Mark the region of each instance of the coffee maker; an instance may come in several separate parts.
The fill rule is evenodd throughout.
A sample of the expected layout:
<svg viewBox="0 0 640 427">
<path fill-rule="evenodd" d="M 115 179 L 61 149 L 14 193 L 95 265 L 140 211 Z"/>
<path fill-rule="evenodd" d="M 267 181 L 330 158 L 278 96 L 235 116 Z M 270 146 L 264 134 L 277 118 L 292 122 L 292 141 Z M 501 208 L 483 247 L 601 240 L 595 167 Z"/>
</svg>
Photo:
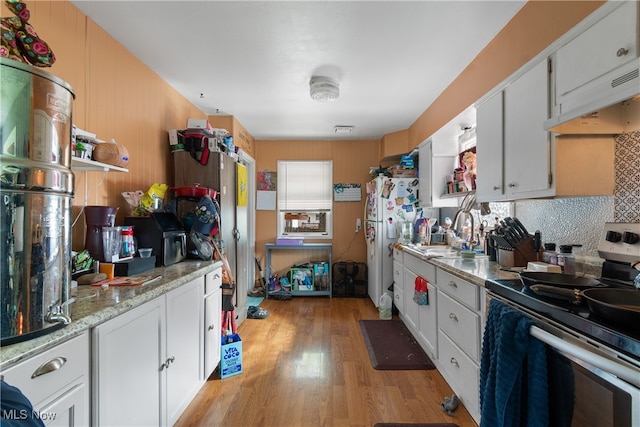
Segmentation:
<svg viewBox="0 0 640 427">
<path fill-rule="evenodd" d="M 89 252 L 92 258 L 101 262 L 105 262 L 103 247 L 103 238 L 102 227 L 113 227 L 115 223 L 115 218 L 119 207 L 99 206 L 85 206 L 84 211 L 87 230 L 86 231 L 85 247 Z"/>
</svg>

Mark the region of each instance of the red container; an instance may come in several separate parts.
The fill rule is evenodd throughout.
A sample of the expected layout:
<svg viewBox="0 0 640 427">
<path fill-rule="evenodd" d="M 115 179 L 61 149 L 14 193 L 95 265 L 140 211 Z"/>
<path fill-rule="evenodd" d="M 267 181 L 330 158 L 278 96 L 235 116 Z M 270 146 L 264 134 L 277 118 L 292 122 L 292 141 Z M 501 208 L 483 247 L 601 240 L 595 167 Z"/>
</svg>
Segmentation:
<svg viewBox="0 0 640 427">
<path fill-rule="evenodd" d="M 208 194 L 213 200 L 217 196 L 218 192 L 216 190 L 206 187 L 202 187 L 198 185 L 194 186 L 172 187 L 173 192 L 177 198 L 201 198 Z"/>
</svg>

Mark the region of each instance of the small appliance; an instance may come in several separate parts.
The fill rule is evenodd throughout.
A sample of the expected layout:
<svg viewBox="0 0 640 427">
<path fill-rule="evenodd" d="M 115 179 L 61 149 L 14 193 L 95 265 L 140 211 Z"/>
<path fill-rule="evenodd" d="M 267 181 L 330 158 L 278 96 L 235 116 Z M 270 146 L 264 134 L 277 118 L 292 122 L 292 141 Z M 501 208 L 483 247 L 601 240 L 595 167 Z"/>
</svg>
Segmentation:
<svg viewBox="0 0 640 427">
<path fill-rule="evenodd" d="M 180 262 L 185 259 L 187 251 L 187 238 L 186 233 L 182 225 L 174 213 L 162 212 L 155 212 L 147 217 L 125 217 L 125 225 L 134 225 L 134 233 L 138 243 L 138 247 L 145 248 L 151 248 L 156 260 L 156 266 L 165 266 L 174 264 Z"/>
</svg>

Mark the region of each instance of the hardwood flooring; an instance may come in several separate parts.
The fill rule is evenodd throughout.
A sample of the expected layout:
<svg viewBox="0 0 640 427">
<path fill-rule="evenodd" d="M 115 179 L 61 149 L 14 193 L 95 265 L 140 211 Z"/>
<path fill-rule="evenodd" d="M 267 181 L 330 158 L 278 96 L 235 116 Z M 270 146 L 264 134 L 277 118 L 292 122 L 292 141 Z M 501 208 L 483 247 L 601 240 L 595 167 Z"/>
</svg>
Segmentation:
<svg viewBox="0 0 640 427">
<path fill-rule="evenodd" d="M 332 426 L 369 427 L 378 422 L 413 423 L 421 422 L 442 423 L 454 423 L 461 427 L 477 427 L 462 404 L 452 417 L 444 413 L 439 405 L 452 391 L 437 370 L 421 371 L 382 371 L 373 369 L 360 330 L 358 320 L 379 318 L 377 310 L 368 298 L 347 298 L 297 297 L 290 301 L 266 300 L 259 305 L 271 313 L 267 319 L 247 319 L 239 326 L 238 331 L 243 341 L 243 373 L 220 381 L 217 371 L 213 374 L 178 421 L 177 426 L 271 427 L 303 427 Z"/>
</svg>

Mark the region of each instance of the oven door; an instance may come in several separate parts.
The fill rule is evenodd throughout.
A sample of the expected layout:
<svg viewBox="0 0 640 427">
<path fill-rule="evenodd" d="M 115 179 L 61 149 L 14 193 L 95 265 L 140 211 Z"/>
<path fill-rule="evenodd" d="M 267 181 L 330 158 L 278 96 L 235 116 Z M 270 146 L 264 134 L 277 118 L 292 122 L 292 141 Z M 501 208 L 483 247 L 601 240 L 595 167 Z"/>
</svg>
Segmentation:
<svg viewBox="0 0 640 427">
<path fill-rule="evenodd" d="M 535 319 L 538 326 L 531 327 L 530 334 L 543 342 L 567 358 L 573 371 L 567 375 L 556 376 L 553 381 L 559 381 L 559 376 L 564 381 L 572 381 L 574 384 L 561 384 L 560 390 L 574 390 L 573 408 L 552 408 L 556 411 L 572 410 L 571 427 L 633 427 L 640 426 L 640 368 L 631 362 L 620 359 L 602 345 L 598 345 L 561 325 L 551 321 L 504 298 L 489 292 L 488 297 L 497 299 Z M 565 399 L 561 402 L 551 400 L 549 405 L 560 405 L 572 399 Z"/>
</svg>

